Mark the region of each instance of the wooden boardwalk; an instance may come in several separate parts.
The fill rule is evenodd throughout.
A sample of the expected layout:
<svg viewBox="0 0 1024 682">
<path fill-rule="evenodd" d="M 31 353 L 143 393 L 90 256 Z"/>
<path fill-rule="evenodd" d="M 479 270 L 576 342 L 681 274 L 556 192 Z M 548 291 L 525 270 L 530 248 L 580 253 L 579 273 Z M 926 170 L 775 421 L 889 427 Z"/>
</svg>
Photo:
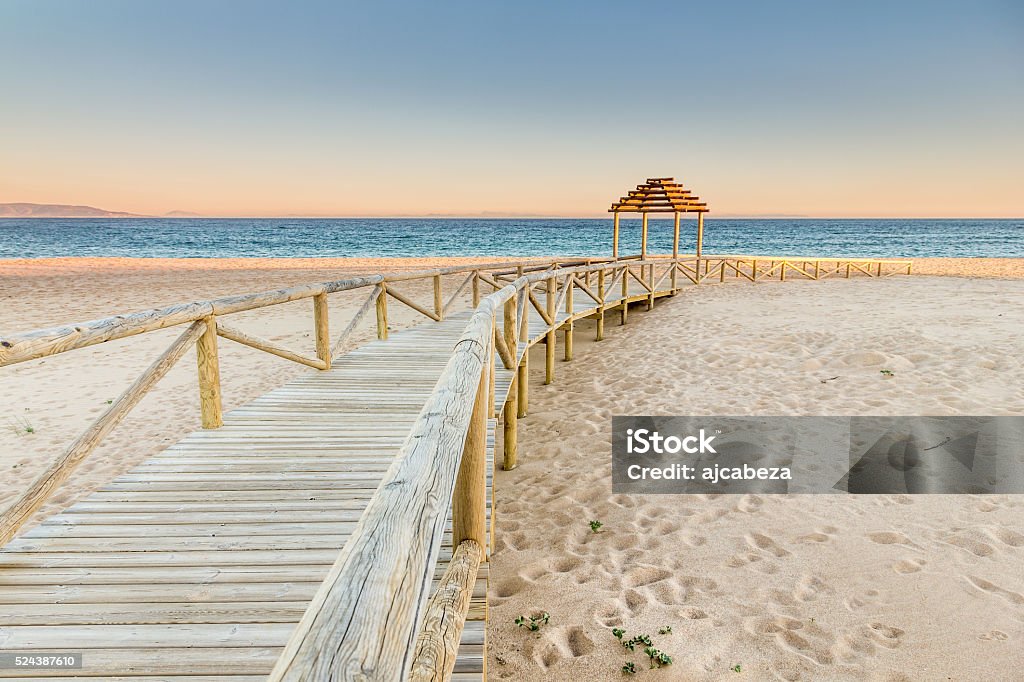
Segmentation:
<svg viewBox="0 0 1024 682">
<path fill-rule="evenodd" d="M 345 286 L 377 286 L 363 310 L 377 302 L 379 340 L 332 360 L 324 324 L 317 327 L 318 360 L 298 358 L 303 364 L 324 365 L 226 415 L 220 428 L 196 431 L 64 511 L 17 537 L 0 550 L 0 652 L 81 652 L 84 665 L 80 670 L 0 670 L 0 678 L 45 677 L 56 679 L 263 680 L 272 672 L 322 587 L 336 589 L 329 575 L 349 537 L 367 536 L 365 511 L 381 494 L 382 480 L 401 484 L 396 457 L 440 391 L 454 386 L 454 377 L 446 379 L 458 340 L 486 345 L 479 390 L 493 369 L 493 402 L 477 398 L 494 409 L 476 422 L 486 437 L 486 500 L 487 539 L 492 538 L 490 494 L 495 455 L 496 417 L 504 412 L 505 464 L 514 449 L 516 412 L 525 413 L 526 400 L 520 387 L 530 346 L 544 339 L 567 344 L 565 359 L 571 358 L 571 331 L 574 320 L 602 313 L 600 326 L 625 322 L 624 298 L 650 308 L 657 297 L 674 294 L 683 283 L 744 277 L 752 282 L 790 272 L 811 279 L 857 272 L 882 277 L 880 261 L 791 262 L 722 256 L 689 266 L 683 261 L 616 263 L 559 270 L 555 264 L 530 276 L 471 274 L 476 301 L 483 282 L 498 290 L 502 308 L 492 307 L 482 328 L 479 309 L 445 316 L 436 273 L 434 321 L 388 335 L 385 295 L 406 302 L 377 279 L 315 286 L 187 305 L 187 318 L 177 308 L 137 314 L 131 323 L 147 331 L 156 317 L 197 325 L 217 330 L 212 316 L 255 307 L 257 299 L 275 304 L 303 297 L 322 297 Z M 471 593 L 465 627 L 457 634 L 462 612 L 454 608 L 440 630 L 459 642 L 452 680 L 481 680 L 485 671 L 487 562 L 461 594 Z M 2 344 L 15 362 L 107 340 L 111 326 L 124 326 L 126 317 L 22 335 Z M 451 514 L 433 575 L 433 593 L 453 556 Z M 554 343 L 546 349 L 545 380 L 553 380 Z M 354 591 L 365 574 L 357 571 L 340 589 Z M 250 339 L 249 344 L 280 355 L 268 341 Z M 436 516 L 438 534 L 451 498 Z M 239 334 L 226 325 L 220 334 L 237 341 Z M 420 564 L 429 579 L 429 559 Z M 404 575 L 416 573 L 411 559 Z M 311 679 L 301 672 L 287 679 Z M 332 610 L 327 619 L 346 616 Z M 420 556 L 433 556 L 421 545 Z"/>
<path fill-rule="evenodd" d="M 464 313 L 390 336 L 346 355 L 329 372 L 312 371 L 226 415 L 222 429 L 195 432 L 58 515 L 51 517 L 0 550 L 0 651 L 82 651 L 85 666 L 73 674 L 108 679 L 138 676 L 153 680 L 265 680 L 284 645 L 332 565 L 438 379 L 470 315 Z M 481 565 L 454 679 L 482 679 L 487 570 Z M 450 540 L 442 552 L 437 578 L 451 556 Z M 24 675 L 11 669 L 0 669 L 0 677 Z"/>
</svg>

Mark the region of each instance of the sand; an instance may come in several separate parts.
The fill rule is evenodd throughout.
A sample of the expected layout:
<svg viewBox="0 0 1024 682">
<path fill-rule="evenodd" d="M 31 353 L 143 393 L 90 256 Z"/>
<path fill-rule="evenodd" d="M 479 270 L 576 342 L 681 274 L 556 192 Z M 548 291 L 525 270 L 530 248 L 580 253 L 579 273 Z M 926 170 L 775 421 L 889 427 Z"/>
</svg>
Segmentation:
<svg viewBox="0 0 1024 682">
<path fill-rule="evenodd" d="M 608 628 L 648 633 L 676 659 L 673 668 L 649 674 L 640 654 L 633 656 L 641 673 L 667 679 L 1018 680 L 1024 629 L 1024 497 L 677 497 L 610 496 L 609 420 L 610 414 L 1023 414 L 1024 282 L 1024 261 L 931 259 L 915 268 L 961 276 L 718 285 L 692 289 L 610 330 L 606 342 L 593 344 L 589 323 L 581 323 L 574 363 L 558 363 L 558 382 L 545 388 L 534 373 L 530 416 L 520 422 L 520 469 L 497 474 L 498 541 L 491 565 L 490 675 L 491 679 L 617 679 L 626 656 Z M 389 269 L 411 269 L 493 259 L 207 260 L 49 259 L 0 262 L 0 330 L 20 331 L 193 300 Z M 147 366 L 178 332 L 167 330 L 0 369 L 0 391 L 6 405 L 0 420 L 0 508 L 8 503 Z M 64 507 L 193 430 L 198 422 L 194 360 L 190 354 L 177 366 L 44 508 L 43 515 Z M 225 341 L 221 345 L 225 408 L 239 405 L 306 369 Z M 312 351 L 310 303 L 304 301 L 232 317 L 237 325 L 300 350 Z M 514 616 L 542 610 L 553 620 L 535 636 L 513 626 Z M 335 330 L 361 302 L 361 293 L 331 297 Z M 401 327 L 423 319 L 400 305 L 391 305 L 392 324 Z M 409 285 L 402 290 L 429 302 L 425 285 Z M 360 329 L 360 341 L 373 338 L 372 320 Z M 892 380 L 879 380 L 882 366 L 897 372 Z M 586 525 L 593 518 L 604 522 L 596 535 Z M 672 635 L 656 635 L 663 625 L 673 625 Z"/>
<path fill-rule="evenodd" d="M 631 496 L 610 494 L 610 418 L 612 414 L 805 415 L 1024 414 L 1024 280 L 916 276 L 892 279 L 723 285 L 688 290 L 649 313 L 632 314 L 627 327 L 612 326 L 601 344 L 592 343 L 592 328 L 581 324 L 573 363 L 558 363 L 556 384 L 543 387 L 534 373 L 529 416 L 519 422 L 519 469 L 496 474 L 497 546 L 492 558 L 489 673 L 493 680 L 623 679 L 619 669 L 629 659 L 648 680 L 1019 680 L 1024 655 L 1024 496 Z M 610 632 L 615 627 L 651 638 L 675 659 L 672 668 L 649 672 L 644 654 L 627 654 Z M 516 616 L 548 612 L 552 620 L 536 634 L 515 626 Z M 595 535 L 587 523 L 595 518 L 605 524 Z"/>
</svg>

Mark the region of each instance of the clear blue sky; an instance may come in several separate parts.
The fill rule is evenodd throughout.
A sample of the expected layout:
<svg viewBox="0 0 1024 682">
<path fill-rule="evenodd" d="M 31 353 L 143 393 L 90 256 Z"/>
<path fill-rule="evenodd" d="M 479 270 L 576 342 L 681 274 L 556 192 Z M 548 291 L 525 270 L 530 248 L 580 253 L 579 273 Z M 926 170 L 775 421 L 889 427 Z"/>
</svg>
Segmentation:
<svg viewBox="0 0 1024 682">
<path fill-rule="evenodd" d="M 647 175 L 673 175 L 694 188 L 720 214 L 1024 216 L 1024 2 L 949 2 L 616 3 L 602 2 L 182 2 L 0 0 L 0 131 L 0 201 L 79 203 L 144 213 L 180 210 L 236 215 L 300 213 L 341 215 L 456 213 L 596 214 Z"/>
</svg>

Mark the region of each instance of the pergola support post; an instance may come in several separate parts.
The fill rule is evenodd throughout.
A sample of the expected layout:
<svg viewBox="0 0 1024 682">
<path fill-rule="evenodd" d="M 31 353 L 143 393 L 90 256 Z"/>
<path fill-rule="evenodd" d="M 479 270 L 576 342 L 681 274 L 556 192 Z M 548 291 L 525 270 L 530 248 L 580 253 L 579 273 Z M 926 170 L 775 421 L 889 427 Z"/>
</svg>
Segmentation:
<svg viewBox="0 0 1024 682">
<path fill-rule="evenodd" d="M 677 294 L 677 264 L 679 247 L 680 231 L 680 214 L 677 210 L 674 214 L 674 224 L 673 251 L 672 253 L 673 263 L 671 271 L 671 292 L 673 296 Z"/>
<path fill-rule="evenodd" d="M 620 225 L 620 214 L 617 212 L 613 214 L 613 243 L 612 256 L 613 260 L 618 260 Z"/>
</svg>

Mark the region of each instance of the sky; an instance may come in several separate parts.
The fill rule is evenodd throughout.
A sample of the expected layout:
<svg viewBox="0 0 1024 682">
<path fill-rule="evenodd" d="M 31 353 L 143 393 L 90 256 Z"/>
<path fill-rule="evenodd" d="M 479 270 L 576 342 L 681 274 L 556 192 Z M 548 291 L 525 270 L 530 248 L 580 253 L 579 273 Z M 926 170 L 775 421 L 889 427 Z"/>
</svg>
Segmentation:
<svg viewBox="0 0 1024 682">
<path fill-rule="evenodd" d="M 437 1 L 316 2 L 0 0 L 0 202 L 83 204 L 143 214 L 184 211 L 217 216 L 527 215 L 600 216 L 621 195 L 649 176 L 674 176 L 707 202 L 713 215 L 797 215 L 831 217 L 1024 217 L 1024 4 L 1016 0 L 866 2 L 685 2 Z"/>
</svg>

